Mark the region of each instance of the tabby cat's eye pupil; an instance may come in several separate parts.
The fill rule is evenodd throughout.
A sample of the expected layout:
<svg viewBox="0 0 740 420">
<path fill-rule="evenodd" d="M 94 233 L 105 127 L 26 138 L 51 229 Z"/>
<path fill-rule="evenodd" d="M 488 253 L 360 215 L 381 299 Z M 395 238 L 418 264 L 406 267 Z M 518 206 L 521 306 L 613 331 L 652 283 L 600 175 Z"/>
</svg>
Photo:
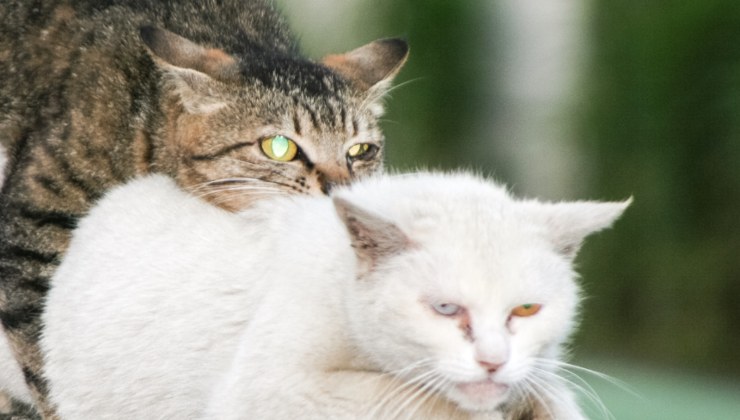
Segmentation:
<svg viewBox="0 0 740 420">
<path fill-rule="evenodd" d="M 294 141 L 282 135 L 276 135 L 276 136 L 263 139 L 261 143 L 261 148 L 265 155 L 271 159 L 276 161 L 287 162 L 293 160 L 296 156 L 298 152 L 298 147 Z"/>
<path fill-rule="evenodd" d="M 288 141 L 285 137 L 281 136 L 277 136 L 272 140 L 271 145 L 273 154 L 278 157 L 283 157 L 287 153 L 288 149 Z"/>
<path fill-rule="evenodd" d="M 352 159 L 360 159 L 364 157 L 371 157 L 371 153 L 373 150 L 374 146 L 370 144 L 366 143 L 360 143 L 352 146 L 348 149 L 347 156 Z"/>
</svg>

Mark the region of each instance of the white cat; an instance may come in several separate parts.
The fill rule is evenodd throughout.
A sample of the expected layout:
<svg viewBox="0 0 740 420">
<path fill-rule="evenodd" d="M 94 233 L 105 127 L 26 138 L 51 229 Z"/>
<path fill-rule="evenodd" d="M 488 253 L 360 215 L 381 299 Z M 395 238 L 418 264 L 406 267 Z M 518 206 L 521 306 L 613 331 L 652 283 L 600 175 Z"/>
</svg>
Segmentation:
<svg viewBox="0 0 740 420">
<path fill-rule="evenodd" d="M 611 224 L 629 204 L 584 202 L 551 204 L 512 199 L 502 187 L 469 175 L 416 174 L 372 178 L 335 192 L 334 198 L 284 197 L 264 201 L 239 214 L 229 214 L 178 190 L 170 180 L 159 176 L 141 179 L 110 192 L 82 222 L 55 277 L 43 319 L 46 325 L 43 346 L 52 398 L 64 419 L 323 419 L 388 418 L 583 419 L 574 397 L 554 370 L 563 344 L 574 327 L 579 294 L 571 262 L 584 237 Z"/>
</svg>

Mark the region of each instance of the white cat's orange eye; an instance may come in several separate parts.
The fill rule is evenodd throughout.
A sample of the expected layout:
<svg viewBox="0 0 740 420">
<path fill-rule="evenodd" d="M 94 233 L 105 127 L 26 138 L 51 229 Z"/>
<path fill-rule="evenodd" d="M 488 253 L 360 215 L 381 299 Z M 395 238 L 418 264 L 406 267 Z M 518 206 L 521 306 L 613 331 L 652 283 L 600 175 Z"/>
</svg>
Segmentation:
<svg viewBox="0 0 740 420">
<path fill-rule="evenodd" d="M 541 309 L 542 305 L 538 304 L 524 304 L 514 308 L 511 312 L 511 316 L 522 317 L 529 317 L 534 315 L 538 313 Z"/>
<path fill-rule="evenodd" d="M 286 162 L 293 160 L 296 156 L 298 152 L 298 147 L 294 141 L 282 135 L 278 135 L 273 137 L 269 137 L 262 140 L 260 145 L 262 150 L 266 156 L 275 161 Z"/>
<path fill-rule="evenodd" d="M 434 310 L 441 315 L 446 316 L 454 316 L 459 314 L 464 309 L 460 306 L 455 304 L 449 303 L 435 303 L 431 305 Z"/>
</svg>

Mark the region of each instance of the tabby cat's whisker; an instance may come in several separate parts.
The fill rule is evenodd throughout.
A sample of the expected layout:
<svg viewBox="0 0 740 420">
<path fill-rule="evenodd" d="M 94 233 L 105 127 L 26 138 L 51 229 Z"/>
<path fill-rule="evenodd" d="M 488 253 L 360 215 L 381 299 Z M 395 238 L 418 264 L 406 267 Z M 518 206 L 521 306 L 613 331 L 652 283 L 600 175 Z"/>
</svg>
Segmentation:
<svg viewBox="0 0 740 420">
<path fill-rule="evenodd" d="M 293 178 L 274 168 L 270 166 L 259 163 L 252 162 L 231 157 L 227 159 L 237 162 L 237 163 L 248 164 L 255 166 L 259 166 L 260 173 L 266 173 L 272 176 L 282 177 L 284 179 L 291 181 L 293 181 Z M 270 181 L 264 181 L 267 182 L 272 182 Z"/>
<path fill-rule="evenodd" d="M 232 177 L 230 178 L 221 178 L 197 184 L 189 189 L 191 192 L 196 191 L 200 189 L 213 187 L 214 185 L 218 186 L 222 185 L 237 184 L 256 183 L 260 184 L 269 183 L 259 178 L 249 177 Z"/>
<path fill-rule="evenodd" d="M 253 186 L 245 185 L 243 186 L 234 186 L 218 188 L 215 188 L 198 192 L 192 194 L 198 197 L 203 197 L 211 195 L 229 192 L 245 192 L 266 193 L 285 194 L 285 191 L 282 189 L 266 186 Z"/>
<path fill-rule="evenodd" d="M 270 196 L 282 196 L 286 194 L 285 192 L 270 190 L 248 189 L 238 190 L 240 189 L 230 189 L 226 190 L 222 190 L 203 192 L 195 195 L 197 198 L 206 199 L 215 204 L 221 204 L 238 199 L 245 196 L 251 196 L 255 198 Z"/>
</svg>

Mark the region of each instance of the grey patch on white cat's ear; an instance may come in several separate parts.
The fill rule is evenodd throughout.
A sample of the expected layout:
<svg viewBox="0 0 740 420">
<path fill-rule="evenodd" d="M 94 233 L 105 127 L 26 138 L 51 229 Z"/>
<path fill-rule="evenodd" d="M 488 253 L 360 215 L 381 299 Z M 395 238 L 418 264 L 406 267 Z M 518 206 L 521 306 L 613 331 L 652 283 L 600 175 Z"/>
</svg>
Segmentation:
<svg viewBox="0 0 740 420">
<path fill-rule="evenodd" d="M 585 238 L 591 234 L 611 226 L 634 200 L 630 198 L 623 202 L 592 202 L 586 201 L 543 204 L 538 204 L 539 210 L 535 211 L 545 224 L 548 236 L 558 252 L 567 257 L 574 258 L 579 250 Z"/>
<path fill-rule="evenodd" d="M 351 243 L 360 262 L 368 269 L 372 269 L 379 260 L 398 254 L 409 248 L 411 242 L 405 234 L 395 224 L 361 208 L 342 198 L 334 196 L 333 201 L 337 213 L 349 232 Z"/>
<path fill-rule="evenodd" d="M 211 113 L 221 108 L 227 104 L 214 94 L 214 87 L 218 82 L 231 80 L 238 72 L 238 65 L 235 59 L 222 50 L 215 48 L 206 48 L 169 31 L 151 26 L 142 26 L 140 30 L 141 39 L 155 63 L 164 73 L 168 81 L 173 85 L 175 93 L 180 96 L 181 102 L 189 113 Z"/>
<path fill-rule="evenodd" d="M 391 81 L 398 73 L 408 58 L 409 46 L 404 40 L 396 38 L 389 38 L 375 41 L 343 54 L 328 55 L 322 59 L 322 63 L 350 81 L 358 88 L 369 93 L 372 100 L 378 99 L 389 89 Z"/>
</svg>

